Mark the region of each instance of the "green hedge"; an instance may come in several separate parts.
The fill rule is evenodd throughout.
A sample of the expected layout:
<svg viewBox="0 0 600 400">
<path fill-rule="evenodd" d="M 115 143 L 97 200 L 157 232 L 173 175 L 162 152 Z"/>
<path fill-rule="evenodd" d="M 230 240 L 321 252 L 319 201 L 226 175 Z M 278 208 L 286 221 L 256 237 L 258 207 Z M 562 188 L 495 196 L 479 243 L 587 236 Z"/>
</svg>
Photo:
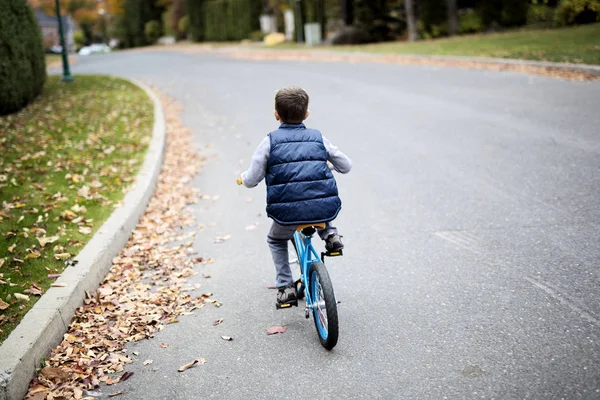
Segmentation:
<svg viewBox="0 0 600 400">
<path fill-rule="evenodd" d="M 46 78 L 46 72 L 45 57 L 41 32 L 32 10 L 26 0 L 0 0 L 0 115 L 11 113 L 20 110 L 39 95 L 43 88 Z"/>
<path fill-rule="evenodd" d="M 190 32 L 193 40 L 198 41 L 230 41 L 246 39 L 250 37 L 252 33 L 260 28 L 259 16 L 262 8 L 262 0 L 188 0 L 186 3 L 190 26 Z"/>
</svg>

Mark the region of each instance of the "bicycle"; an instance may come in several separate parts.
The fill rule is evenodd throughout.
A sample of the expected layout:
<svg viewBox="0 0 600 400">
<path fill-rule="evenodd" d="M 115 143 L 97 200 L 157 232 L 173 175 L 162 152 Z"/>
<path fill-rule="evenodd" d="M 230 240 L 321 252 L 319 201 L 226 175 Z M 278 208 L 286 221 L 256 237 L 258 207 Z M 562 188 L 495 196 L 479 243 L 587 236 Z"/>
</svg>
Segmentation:
<svg viewBox="0 0 600 400">
<path fill-rule="evenodd" d="M 305 298 L 305 319 L 309 318 L 312 310 L 315 326 L 322 346 L 330 351 L 337 344 L 339 335 L 337 304 L 330 277 L 324 263 L 325 257 L 343 256 L 342 250 L 335 252 L 322 252 L 320 257 L 310 241 L 317 228 L 325 228 L 325 223 L 317 223 L 313 224 L 301 225 L 296 228 L 292 241 L 298 258 L 291 263 L 297 262 L 300 266 L 301 277 L 295 282 L 299 300 Z M 298 300 L 293 303 L 276 304 L 277 309 L 289 308 L 293 306 L 298 306 Z M 239 178 L 235 181 L 239 186 L 243 179 Z"/>
<path fill-rule="evenodd" d="M 296 261 L 300 266 L 301 277 L 296 282 L 298 295 L 298 299 L 305 298 L 305 318 L 309 318 L 312 310 L 315 325 L 322 346 L 330 350 L 337 344 L 339 333 L 337 305 L 332 283 L 324 262 L 325 257 L 332 257 L 344 255 L 342 251 L 334 252 L 323 252 L 320 257 L 311 242 L 312 235 L 316 232 L 316 228 L 325 228 L 325 223 L 302 225 L 297 228 L 292 241 L 298 257 Z M 298 305 L 297 300 L 295 304 L 287 304 L 277 305 L 277 308 L 285 308 Z"/>
</svg>

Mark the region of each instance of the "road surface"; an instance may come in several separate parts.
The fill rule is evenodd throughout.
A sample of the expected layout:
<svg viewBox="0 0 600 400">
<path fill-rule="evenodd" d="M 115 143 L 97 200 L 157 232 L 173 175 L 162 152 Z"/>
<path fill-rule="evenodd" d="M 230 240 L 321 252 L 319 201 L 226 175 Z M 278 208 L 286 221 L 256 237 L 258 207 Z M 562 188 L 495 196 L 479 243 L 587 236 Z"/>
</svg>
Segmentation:
<svg viewBox="0 0 600 400">
<path fill-rule="evenodd" d="M 214 257 L 216 263 L 197 267 L 200 273 L 192 280 L 224 304 L 220 309 L 208 306 L 168 327 L 153 339 L 129 345 L 128 351 L 139 351 L 138 361 L 127 368 L 136 374 L 114 390 L 126 390 L 120 399 L 279 399 L 292 398 L 453 399 L 466 398 L 599 399 L 600 390 L 600 82 L 572 82 L 514 73 L 394 65 L 234 60 L 212 54 L 184 54 L 160 51 L 123 53 L 83 58 L 73 67 L 74 73 L 107 73 L 135 78 L 151 85 L 184 104 L 183 121 L 193 132 L 195 144 L 208 161 L 194 183 L 201 191 L 220 200 L 199 202 L 192 210 L 205 229 L 196 236 L 195 248 L 202 257 Z M 274 93 L 279 87 L 293 84 L 304 87 L 311 96 L 309 126 L 319 129 L 354 160 L 352 173 L 337 178 L 344 209 L 336 221 L 346 244 L 345 256 L 327 262 L 340 306 L 340 341 L 331 353 L 320 347 L 313 323 L 298 309 L 275 311 L 273 283 L 274 271 L 266 242 L 265 185 L 251 190 L 236 186 L 235 179 L 264 135 L 277 126 L 272 114 Z M 178 367 L 201 356 L 207 364 L 178 374 Z M 287 325 L 285 335 L 266 336 L 265 330 L 274 325 Z M 226 243 L 213 244 L 216 236 L 233 235 Z M 232 343 L 221 340 L 221 334 L 234 337 Z M 247 232 L 244 227 L 257 223 L 258 228 Z M 225 320 L 215 328 L 211 323 L 218 318 Z"/>
</svg>

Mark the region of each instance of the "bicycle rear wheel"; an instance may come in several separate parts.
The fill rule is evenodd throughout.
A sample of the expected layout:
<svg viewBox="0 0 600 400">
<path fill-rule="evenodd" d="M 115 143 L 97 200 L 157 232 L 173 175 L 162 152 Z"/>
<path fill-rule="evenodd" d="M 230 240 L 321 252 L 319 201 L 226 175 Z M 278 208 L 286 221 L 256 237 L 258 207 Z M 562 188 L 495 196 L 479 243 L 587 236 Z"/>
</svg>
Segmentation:
<svg viewBox="0 0 600 400">
<path fill-rule="evenodd" d="M 331 350 L 337 343 L 339 334 L 337 305 L 330 277 L 323 262 L 314 262 L 310 264 L 309 273 L 309 285 L 310 297 L 314 304 L 313 313 L 314 320 L 317 332 L 321 343 L 327 350 Z"/>
</svg>

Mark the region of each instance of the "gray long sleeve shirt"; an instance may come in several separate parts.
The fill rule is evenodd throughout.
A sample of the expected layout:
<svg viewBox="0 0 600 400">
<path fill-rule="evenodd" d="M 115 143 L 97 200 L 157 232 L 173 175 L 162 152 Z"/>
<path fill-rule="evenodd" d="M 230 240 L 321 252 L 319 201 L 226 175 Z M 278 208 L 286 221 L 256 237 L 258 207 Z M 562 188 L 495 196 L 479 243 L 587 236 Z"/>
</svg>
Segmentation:
<svg viewBox="0 0 600 400">
<path fill-rule="evenodd" d="M 268 161 L 270 154 L 270 139 L 267 135 L 259 145 L 253 155 L 249 169 L 241 174 L 243 185 L 249 188 L 257 186 L 264 178 L 266 174 Z M 352 161 L 337 147 L 332 144 L 323 136 L 323 142 L 328 155 L 328 161 L 332 164 L 335 171 L 344 174 L 349 172 L 352 167 Z"/>
</svg>

